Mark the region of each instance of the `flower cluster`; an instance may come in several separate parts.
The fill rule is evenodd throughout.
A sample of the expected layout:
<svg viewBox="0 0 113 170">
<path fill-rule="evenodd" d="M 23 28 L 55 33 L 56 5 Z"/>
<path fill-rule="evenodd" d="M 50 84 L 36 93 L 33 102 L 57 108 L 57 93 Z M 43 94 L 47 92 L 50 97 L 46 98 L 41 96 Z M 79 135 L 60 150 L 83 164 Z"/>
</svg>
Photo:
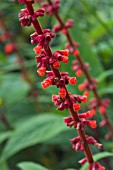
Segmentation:
<svg viewBox="0 0 113 170">
<path fill-rule="evenodd" d="M 94 162 L 96 163 L 93 163 L 88 166 L 88 170 L 98 170 L 96 169 L 100 170 L 104 170 L 106 169 L 102 166 L 101 166 L 99 162 Z M 78 162 L 82 165 L 83 165 L 88 161 L 86 160 L 88 159 L 84 158 Z"/>
<path fill-rule="evenodd" d="M 101 100 L 101 104 L 98 104 L 97 100 L 94 98 L 91 100 L 90 99 L 90 104 L 89 105 L 91 109 L 96 109 L 99 105 L 99 110 L 101 114 L 104 114 L 106 109 L 109 105 L 110 101 L 109 99 L 105 99 Z"/>
<path fill-rule="evenodd" d="M 35 43 L 39 44 L 34 48 L 35 53 L 37 54 L 36 59 L 38 69 L 37 71 L 39 75 L 40 76 L 44 76 L 45 74 L 47 75 L 45 80 L 41 83 L 43 88 L 47 88 L 51 85 L 55 85 L 58 89 L 59 87 L 58 95 L 52 95 L 52 100 L 54 104 L 58 106 L 58 110 L 62 110 L 67 109 L 70 111 L 71 116 L 64 119 L 65 124 L 68 126 L 76 128 L 79 132 L 80 136 L 76 137 L 75 138 L 71 140 L 72 146 L 76 151 L 83 151 L 88 154 L 86 154 L 86 158 L 88 162 L 90 167 L 93 164 L 97 165 L 99 163 L 94 163 L 94 162 L 91 151 L 90 152 L 89 144 L 90 144 L 94 145 L 101 149 L 101 144 L 100 144 L 92 137 L 85 135 L 84 128 L 86 125 L 91 127 L 94 128 L 96 127 L 96 121 L 94 120 L 87 120 L 87 118 L 92 118 L 94 114 L 93 113 L 93 112 L 88 111 L 84 113 L 78 114 L 78 112 L 81 108 L 80 104 L 87 101 L 87 96 L 83 95 L 83 96 L 78 95 L 69 93 L 66 87 L 66 86 L 69 82 L 72 86 L 76 84 L 76 77 L 70 77 L 68 73 L 69 72 L 60 72 L 59 67 L 60 69 L 60 62 L 66 63 L 68 62 L 69 50 L 65 49 L 66 50 L 56 50 L 53 54 L 52 52 L 49 45 L 52 38 L 54 38 L 54 34 L 50 32 L 51 31 L 47 29 L 43 31 L 39 23 L 36 19 L 37 15 L 36 16 L 34 11 L 33 13 L 32 0 L 31 3 L 27 4 L 27 6 L 25 2 L 27 12 L 24 13 L 23 20 L 21 13 L 19 16 L 20 21 L 23 26 L 26 26 L 26 17 L 27 19 L 30 14 L 30 22 L 34 24 L 33 25 L 36 31 L 35 33 L 31 35 L 31 41 L 33 44 Z M 54 9 L 56 11 L 58 10 L 59 2 L 60 1 L 56 0 L 51 9 L 49 12 L 50 12 Z M 31 19 L 35 16 L 35 22 Z M 57 4 L 55 9 L 55 3 Z M 29 25 L 29 21 L 27 25 L 28 27 Z M 90 169 L 88 170 L 93 170 L 94 168 Z M 48 6 L 46 6 L 47 9 L 48 11 Z M 83 147 L 86 146 L 88 147 Z"/>
<path fill-rule="evenodd" d="M 98 170 L 96 169 L 101 170 L 105 170 L 105 168 L 104 167 L 99 164 L 101 163 L 96 162 L 91 165 L 89 165 L 88 170 Z"/>
<path fill-rule="evenodd" d="M 50 3 L 43 3 L 42 6 L 45 10 L 46 8 L 46 13 L 50 15 L 51 15 L 59 10 L 60 6 L 60 0 L 55 0 L 53 4 L 51 5 L 48 4 Z"/>
<path fill-rule="evenodd" d="M 71 140 L 72 146 L 73 149 L 77 151 L 76 152 L 80 151 L 84 151 L 84 146 L 85 148 L 84 144 L 81 139 L 79 135 L 78 137 L 76 137 Z M 100 150 L 102 148 L 102 144 L 98 143 L 92 136 L 85 135 L 87 136 L 85 136 L 87 141 L 89 145 L 93 145 L 98 147 Z M 88 170 L 98 170 L 96 169 L 100 170 L 104 170 L 106 169 L 102 166 L 101 165 L 99 162 L 95 162 L 93 163 L 88 166 Z M 82 165 L 83 165 L 87 162 L 87 158 L 84 158 L 78 162 Z"/>
<path fill-rule="evenodd" d="M 87 112 L 80 114 L 78 114 L 79 119 L 81 122 L 81 128 L 80 126 L 80 122 L 76 123 L 73 118 L 74 117 L 69 116 L 71 117 L 68 117 L 64 118 L 64 123 L 65 121 L 66 126 L 72 127 L 73 125 L 74 128 L 81 129 L 79 128 L 84 129 L 84 126 L 90 126 L 92 128 L 96 128 L 96 121 L 94 120 L 88 120 L 85 118 L 92 118 L 94 116 L 92 112 L 88 111 Z M 76 110 L 78 110 L 77 108 Z"/>
<path fill-rule="evenodd" d="M 47 77 L 42 83 L 42 87 L 45 88 L 46 88 L 52 84 L 52 85 L 56 85 L 58 87 L 56 88 L 61 88 L 63 92 L 63 88 L 65 88 L 65 84 L 66 86 L 69 82 L 71 85 L 75 85 L 77 80 L 76 79 L 75 77 L 69 77 L 69 76 L 68 72 L 61 72 L 60 74 L 60 78 L 56 77 L 55 76 L 53 72 L 54 71 L 47 71 Z M 65 89 L 64 90 L 65 92 Z"/>
<path fill-rule="evenodd" d="M 89 66 L 89 63 L 85 63 L 83 67 L 81 69 L 81 66 L 79 62 L 80 61 L 74 60 L 73 63 L 72 70 L 75 71 L 76 75 L 79 77 L 83 76 L 82 75 L 82 70 L 87 70 Z"/>
<path fill-rule="evenodd" d="M 66 43 L 65 47 L 66 45 L 66 48 L 71 52 L 69 53 L 73 53 L 73 55 L 77 56 L 75 57 L 79 56 L 80 53 L 79 50 L 76 49 L 81 45 L 77 42 L 75 40 L 73 43 L 73 47 L 70 43 Z"/>
<path fill-rule="evenodd" d="M 65 88 L 60 88 L 59 93 L 59 95 L 52 95 L 52 100 L 54 103 L 54 104 L 58 106 L 58 110 L 70 109 L 68 108 L 73 107 L 73 109 L 76 113 L 77 112 L 80 110 L 80 104 L 78 103 L 85 102 L 86 102 L 87 97 L 85 96 L 81 96 L 74 94 L 69 94 L 69 98 L 70 96 L 69 100 L 67 97 L 66 99 L 66 92 Z"/>
<path fill-rule="evenodd" d="M 48 56 L 44 50 L 42 48 L 50 42 L 51 41 L 46 41 L 46 38 L 43 42 L 43 46 L 42 44 L 39 44 L 43 41 L 40 42 L 39 40 L 39 43 L 34 49 L 35 53 L 40 55 L 36 56 L 36 60 L 38 63 L 37 67 L 40 68 L 37 71 L 40 76 L 44 76 L 45 74 L 45 72 L 48 66 L 51 65 L 54 67 L 52 68 L 59 69 L 60 65 L 60 61 L 64 62 L 62 63 L 66 63 L 68 62 L 68 58 L 69 52 L 68 50 L 58 50 L 54 52 L 51 56 Z M 41 36 L 40 34 L 39 36 Z"/>
<path fill-rule="evenodd" d="M 39 50 L 39 53 L 38 53 L 38 48 L 41 49 L 50 42 L 53 37 L 54 39 L 55 34 L 50 31 L 49 29 L 45 29 L 44 31 L 43 29 L 43 34 L 39 35 L 38 36 L 37 32 L 33 33 L 31 36 L 31 43 L 33 44 L 37 43 L 39 45 L 35 48 L 36 50 L 36 55 L 37 53 L 39 54 L 40 52 Z"/>
<path fill-rule="evenodd" d="M 65 34 L 67 33 L 67 29 L 72 28 L 74 24 L 74 21 L 72 19 L 68 19 L 65 23 L 65 25 L 63 26 L 59 24 L 60 25 L 55 25 L 53 28 L 53 32 L 57 33 L 57 32 L 61 31 L 64 35 Z"/>
<path fill-rule="evenodd" d="M 84 144 L 81 139 L 80 136 L 76 136 L 78 137 L 73 138 L 71 141 L 73 149 L 77 151 L 84 151 Z M 87 135 L 85 136 L 88 143 L 89 144 L 97 146 L 100 150 L 102 146 L 102 144 L 98 143 L 93 137 Z"/>
<path fill-rule="evenodd" d="M 46 2 L 47 3 L 42 3 L 42 6 L 45 10 L 47 14 L 51 15 L 56 13 L 56 11 L 57 13 L 60 7 L 60 1 L 59 0 L 55 0 L 53 4 L 52 2 L 51 6 L 50 4 Z M 72 19 L 68 19 L 63 26 L 59 24 L 60 25 L 55 25 L 53 28 L 53 32 L 56 32 L 54 33 L 61 31 L 62 31 L 63 34 L 66 34 L 67 33 L 67 29 L 72 28 L 74 24 L 74 21 Z"/>
<path fill-rule="evenodd" d="M 92 79 L 92 83 L 90 83 L 86 80 L 81 84 L 79 85 L 79 89 L 80 91 L 84 90 L 89 91 L 94 90 L 96 87 L 97 80 L 96 79 Z"/>
<path fill-rule="evenodd" d="M 22 26 L 30 26 L 32 22 L 35 18 L 41 16 L 39 17 L 44 16 L 44 14 L 45 10 L 43 8 L 39 8 L 32 16 L 27 9 L 22 9 L 20 14 L 18 16 Z M 24 3 L 23 0 L 22 2 Z"/>
</svg>

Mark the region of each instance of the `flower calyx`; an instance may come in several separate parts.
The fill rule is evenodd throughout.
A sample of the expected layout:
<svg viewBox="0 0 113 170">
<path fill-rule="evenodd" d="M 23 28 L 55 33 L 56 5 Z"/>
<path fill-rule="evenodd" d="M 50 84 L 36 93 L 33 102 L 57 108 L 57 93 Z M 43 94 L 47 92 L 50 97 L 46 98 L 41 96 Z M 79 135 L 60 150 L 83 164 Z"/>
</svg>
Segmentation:
<svg viewBox="0 0 113 170">
<path fill-rule="evenodd" d="M 74 23 L 75 22 L 71 19 L 68 19 L 64 25 L 65 26 L 63 26 L 59 24 L 60 25 L 55 25 L 53 28 L 53 32 L 57 33 L 57 32 L 61 31 L 63 33 L 61 34 L 66 34 L 68 29 L 73 27 Z"/>
<path fill-rule="evenodd" d="M 44 14 L 45 10 L 43 8 L 39 8 L 36 12 L 35 11 L 33 15 L 30 14 L 27 8 L 26 9 L 22 9 L 18 16 L 22 26 L 30 26 L 33 20 L 34 21 L 37 17 L 41 17 L 45 15 Z M 23 2 L 24 4 L 27 0 L 24 2 Z"/>
<path fill-rule="evenodd" d="M 47 2 L 43 3 L 42 2 L 42 6 L 45 10 L 47 14 L 52 15 L 56 12 L 58 12 L 58 11 L 60 7 L 60 0 L 55 0 L 51 5 L 48 3 Z"/>
</svg>

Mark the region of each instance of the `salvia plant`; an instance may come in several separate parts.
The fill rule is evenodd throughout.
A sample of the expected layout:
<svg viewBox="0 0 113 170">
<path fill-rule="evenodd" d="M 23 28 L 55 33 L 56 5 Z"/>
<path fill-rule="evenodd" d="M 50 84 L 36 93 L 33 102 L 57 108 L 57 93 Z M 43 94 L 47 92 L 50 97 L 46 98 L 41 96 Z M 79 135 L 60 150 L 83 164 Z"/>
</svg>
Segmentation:
<svg viewBox="0 0 113 170">
<path fill-rule="evenodd" d="M 106 108 L 109 102 L 105 99 L 101 101 L 100 97 L 98 95 L 95 84 L 96 80 L 91 78 L 88 72 L 88 64 L 83 62 L 79 52 L 77 48 L 79 44 L 73 40 L 68 31 L 68 28 L 71 28 L 73 26 L 73 22 L 70 18 L 65 24 L 58 14 L 58 10 L 60 6 L 60 0 L 55 0 L 52 4 L 52 1 L 50 0 L 42 5 L 44 7 L 34 11 L 33 5 L 34 0 L 18 0 L 19 4 L 24 4 L 26 8 L 21 10 L 19 14 L 19 19 L 22 26 L 28 26 L 33 25 L 35 32 L 31 36 L 31 43 L 36 45 L 34 49 L 33 49 L 36 55 L 37 71 L 38 75 L 42 77 L 46 75 L 46 77 L 41 84 L 44 89 L 52 85 L 59 89 L 58 94 L 52 94 L 52 101 L 57 107 L 57 109 L 61 111 L 67 108 L 71 116 L 64 118 L 64 123 L 68 126 L 77 130 L 78 134 L 79 135 L 70 140 L 72 144 L 72 148 L 76 151 L 80 151 L 84 152 L 85 156 L 82 160 L 78 161 L 83 165 L 88 161 L 88 170 L 103 170 L 105 169 L 99 162 L 95 162 L 93 156 L 92 152 L 89 145 L 94 145 L 101 149 L 102 145 L 96 140 L 91 136 L 87 135 L 85 132 L 85 126 L 89 126 L 91 128 L 96 128 L 96 120 L 90 120 L 95 114 L 96 107 L 99 106 L 99 109 L 104 118 L 105 123 L 112 131 L 112 127 L 106 113 Z M 37 17 L 43 17 L 45 12 L 51 15 L 55 15 L 59 21 L 60 25 L 55 26 L 53 29 L 54 32 L 62 31 L 63 34 L 65 34 L 69 41 L 66 46 L 66 49 L 62 50 L 59 49 L 53 52 L 52 51 L 50 45 L 51 40 L 55 37 L 55 33 L 51 32 L 49 28 L 43 29 Z M 86 89 L 84 95 L 73 94 L 66 88 L 67 84 L 76 85 L 76 77 L 70 77 L 68 72 L 61 72 L 60 67 L 61 63 L 67 64 L 69 57 L 70 51 L 78 59 L 73 62 L 73 69 L 78 77 L 84 72 L 87 78 L 83 84 L 78 86 L 81 89 Z M 87 102 L 87 97 L 90 90 L 94 92 L 96 99 L 94 99 L 90 103 L 91 110 L 81 113 L 81 103 Z M 110 135 L 112 135 L 111 132 L 110 130 Z"/>
</svg>

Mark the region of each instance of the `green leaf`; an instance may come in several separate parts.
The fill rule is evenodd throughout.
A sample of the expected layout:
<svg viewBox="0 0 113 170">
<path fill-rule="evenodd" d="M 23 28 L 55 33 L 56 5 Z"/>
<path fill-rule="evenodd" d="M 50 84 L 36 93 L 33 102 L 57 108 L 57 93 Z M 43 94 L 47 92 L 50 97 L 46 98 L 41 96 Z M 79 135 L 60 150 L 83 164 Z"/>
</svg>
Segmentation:
<svg viewBox="0 0 113 170">
<path fill-rule="evenodd" d="M 1 66 L 1 72 L 6 72 L 4 73 L 10 72 L 16 70 L 21 70 L 21 69 L 20 65 L 16 65 L 13 63 L 12 65 L 12 61 L 11 63 L 9 63 L 6 65 Z M 36 66 L 36 63 L 34 59 L 33 60 L 25 61 L 25 64 L 26 68 L 29 67 Z"/>
<path fill-rule="evenodd" d="M 105 21 L 104 24 L 106 26 L 104 26 L 100 24 L 99 24 L 88 33 L 89 37 L 89 40 L 90 38 L 93 42 L 100 38 L 108 32 L 110 28 L 111 29 L 113 26 L 113 21 L 111 20 L 109 21 Z M 106 28 L 107 26 L 107 30 Z"/>
<path fill-rule="evenodd" d="M 6 64 L 6 56 L 2 53 L 0 53 L 0 63 Z"/>
<path fill-rule="evenodd" d="M 0 169 L 3 170 L 9 170 L 9 169 L 6 162 L 2 162 L 1 164 L 0 162 Z"/>
<path fill-rule="evenodd" d="M 17 128 L 13 133 L 11 137 L 7 143 L 3 151 L 1 158 L 1 160 L 5 160 L 11 156 L 15 154 L 19 151 L 30 146 L 40 143 L 45 142 L 48 140 L 49 140 L 62 132 L 68 129 L 67 128 L 65 125 L 64 125 L 62 117 L 58 115 L 50 114 L 45 114 L 43 113 L 42 115 L 31 117 L 33 118 L 30 118 L 24 122 L 21 123 L 21 126 L 19 125 L 18 124 Z"/>
<path fill-rule="evenodd" d="M 4 75 L 1 77 L 0 78 L 0 97 L 1 97 L 3 101 L 3 105 L 4 103 L 8 105 L 9 104 L 14 103 L 12 102 L 16 102 L 20 100 L 27 95 L 27 94 L 29 90 L 29 85 L 23 80 L 22 79 L 18 74 L 7 74 L 9 75 Z"/>
<path fill-rule="evenodd" d="M 0 5 L 0 10 L 3 10 L 9 7 L 9 3 L 5 2 Z"/>
<path fill-rule="evenodd" d="M 106 152 L 102 152 L 102 153 L 95 154 L 93 158 L 94 158 L 94 161 L 97 161 L 101 159 L 106 157 L 113 156 L 113 153 Z M 80 170 L 87 170 L 88 166 L 88 163 L 85 163 L 83 167 L 82 165 L 82 169 L 81 167 Z"/>
<path fill-rule="evenodd" d="M 88 40 L 82 37 L 84 37 L 84 36 L 82 32 L 80 30 L 80 26 L 78 25 L 77 27 L 77 24 L 75 28 L 71 29 L 72 33 L 72 36 L 77 38 L 75 40 L 80 43 L 80 47 L 79 48 L 81 56 L 84 61 L 89 63 L 90 65 L 90 72 L 93 77 L 94 75 L 94 77 L 103 72 L 103 68 L 99 60 L 96 56 L 92 50 L 90 45 L 88 44 Z M 75 58 L 71 55 L 69 57 L 69 63 L 65 65 L 63 65 L 63 70 L 68 71 L 70 71 L 71 68 L 70 65 Z M 73 70 L 72 72 L 71 70 L 72 74 L 70 75 L 74 74 Z M 78 21 L 75 22 L 79 23 Z M 96 65 L 96 70 L 95 68 Z"/>
<path fill-rule="evenodd" d="M 107 150 L 112 151 L 113 149 L 113 142 L 112 141 L 108 142 L 109 141 L 105 142 L 107 141 L 103 141 L 104 144 L 107 149 Z"/>
<path fill-rule="evenodd" d="M 38 164 L 31 162 L 21 162 L 23 163 L 19 163 L 18 166 L 21 170 L 48 170 L 48 169 L 39 164 Z"/>
<path fill-rule="evenodd" d="M 103 95 L 104 94 L 113 94 L 113 83 L 109 85 L 107 86 L 109 87 L 102 88 L 99 90 L 99 94 Z"/>
<path fill-rule="evenodd" d="M 0 143 L 4 142 L 4 141 L 10 137 L 12 133 L 11 131 L 5 131 L 7 132 L 2 132 L 0 135 Z"/>
<path fill-rule="evenodd" d="M 98 79 L 99 83 L 107 78 L 108 76 L 113 75 L 113 69 L 112 69 L 105 71 L 100 74 L 97 78 Z"/>
</svg>

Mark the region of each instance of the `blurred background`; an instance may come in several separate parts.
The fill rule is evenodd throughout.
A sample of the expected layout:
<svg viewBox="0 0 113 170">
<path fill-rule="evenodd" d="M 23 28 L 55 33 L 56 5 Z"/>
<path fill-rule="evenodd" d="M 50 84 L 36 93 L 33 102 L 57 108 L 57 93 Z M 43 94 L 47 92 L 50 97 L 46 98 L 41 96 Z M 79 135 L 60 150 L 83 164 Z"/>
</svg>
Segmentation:
<svg viewBox="0 0 113 170">
<path fill-rule="evenodd" d="M 80 169 L 80 164 L 77 162 L 85 156 L 82 152 L 76 153 L 72 148 L 69 140 L 77 135 L 75 130 L 65 127 L 63 122 L 63 118 L 69 115 L 68 111 L 58 111 L 51 101 L 51 95 L 59 93 L 57 89 L 51 86 L 45 90 L 42 89 L 41 84 L 42 78 L 37 75 L 36 68 L 35 54 L 33 51 L 34 45 L 31 45 L 30 40 L 30 36 L 34 31 L 33 27 L 22 27 L 18 19 L 18 15 L 20 11 L 25 6 L 9 0 L 0 0 L 0 77 L 0 158 L 0 170 L 19 170 L 18 163 L 26 161 L 35 162 L 41 164 L 51 170 L 63 170 L 69 168 Z M 61 8 L 59 12 L 62 17 L 65 21 L 69 18 L 74 19 L 74 27 L 70 31 L 75 40 L 79 42 L 80 44 L 79 50 L 84 60 L 90 63 L 90 70 L 91 76 L 98 79 L 98 91 L 102 98 L 109 98 L 111 101 L 108 111 L 111 122 L 113 119 L 113 61 L 113 1 L 111 0 L 66 0 L 61 0 Z M 104 140 L 104 136 L 108 131 L 106 127 L 104 128 L 98 128 L 98 134 L 99 140 L 103 145 L 104 150 L 107 151 L 112 152 L 113 148 L 113 142 Z M 51 43 L 52 51 L 59 49 L 64 49 L 67 41 L 64 35 L 59 32 Z M 52 17 L 45 15 L 45 17 L 39 18 L 42 27 L 52 29 L 52 26 L 58 23 L 54 16 Z M 61 68 L 62 71 L 68 71 L 71 77 L 76 75 L 71 69 L 72 65 L 71 64 L 74 58 L 70 55 L 68 64 L 63 64 Z M 82 94 L 78 89 L 78 85 L 84 80 L 84 76 L 77 79 L 77 86 L 68 86 L 69 91 L 73 93 Z M 109 170 L 108 163 L 113 170 L 113 165 L 112 156 L 107 159 L 108 164 L 102 158 L 101 163 Z M 95 117 L 98 124 L 101 120 L 101 116 L 97 113 Z M 97 148 L 91 146 L 94 154 L 100 152 Z M 86 132 L 90 135 L 93 133 L 95 135 L 90 128 L 86 128 Z M 82 110 L 88 110 L 88 105 L 84 104 Z M 40 6 L 39 3 L 35 3 L 34 6 L 35 10 Z M 90 93 L 90 97 L 94 96 Z"/>
</svg>

